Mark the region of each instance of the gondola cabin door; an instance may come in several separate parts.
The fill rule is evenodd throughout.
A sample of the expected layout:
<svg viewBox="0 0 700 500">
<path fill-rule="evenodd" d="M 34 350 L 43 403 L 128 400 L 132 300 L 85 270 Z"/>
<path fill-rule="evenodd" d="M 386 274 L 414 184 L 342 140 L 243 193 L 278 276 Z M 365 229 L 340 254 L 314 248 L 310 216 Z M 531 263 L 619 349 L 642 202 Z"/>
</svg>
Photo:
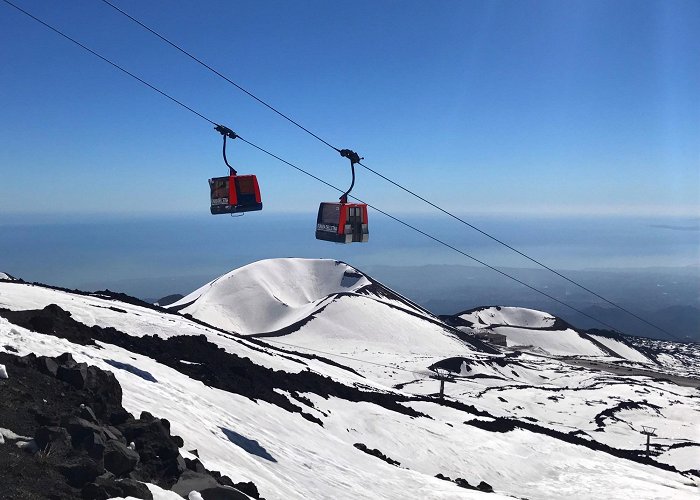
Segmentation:
<svg viewBox="0 0 700 500">
<path fill-rule="evenodd" d="M 349 229 L 352 236 L 352 242 L 362 242 L 363 232 L 362 226 L 363 224 L 361 209 L 360 207 L 347 206 L 347 219 L 346 224 L 350 226 Z"/>
</svg>

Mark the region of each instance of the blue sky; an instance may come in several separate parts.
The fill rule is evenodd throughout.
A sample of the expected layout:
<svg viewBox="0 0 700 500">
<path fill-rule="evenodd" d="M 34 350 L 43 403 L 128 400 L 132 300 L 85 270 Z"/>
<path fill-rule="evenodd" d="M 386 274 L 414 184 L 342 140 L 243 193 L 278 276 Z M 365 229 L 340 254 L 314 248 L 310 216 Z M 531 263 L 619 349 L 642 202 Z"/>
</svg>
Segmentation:
<svg viewBox="0 0 700 500">
<path fill-rule="evenodd" d="M 375 1 L 183 2 L 113 0 L 117 5 L 149 24 L 336 145 L 360 151 L 367 164 L 459 213 L 561 215 L 674 215 L 698 217 L 700 205 L 700 2 L 460 2 Z M 4 125 L 0 140 L 0 213 L 81 214 L 208 213 L 206 178 L 227 172 L 220 157 L 220 139 L 211 126 L 7 6 L 0 3 L 0 116 Z M 225 123 L 245 137 L 341 187 L 349 183 L 347 161 L 98 1 L 13 0 L 18 4 L 218 122 Z M 229 152 L 240 172 L 259 175 L 266 213 L 314 212 L 319 201 L 335 199 L 338 194 L 239 142 Z M 430 211 L 426 207 L 367 172 L 360 169 L 355 194 L 397 214 Z"/>
</svg>

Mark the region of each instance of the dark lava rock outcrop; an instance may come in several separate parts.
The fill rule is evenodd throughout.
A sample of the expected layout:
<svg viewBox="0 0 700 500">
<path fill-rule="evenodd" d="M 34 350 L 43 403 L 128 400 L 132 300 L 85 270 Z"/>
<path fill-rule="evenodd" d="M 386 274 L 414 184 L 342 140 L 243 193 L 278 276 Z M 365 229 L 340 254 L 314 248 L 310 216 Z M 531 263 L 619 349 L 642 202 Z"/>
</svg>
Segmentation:
<svg viewBox="0 0 700 500">
<path fill-rule="evenodd" d="M 0 352 L 0 363 L 7 368 L 8 378 L 0 381 L 0 428 L 8 429 L 20 438 L 0 441 L 0 490 L 3 499 L 103 499 L 128 496 L 151 500 L 152 495 L 144 483 L 153 483 L 167 490 L 180 485 L 178 493 L 188 495 L 182 478 L 194 473 L 210 492 L 203 498 L 246 498 L 241 491 L 254 498 L 260 498 L 254 483 L 237 483 L 215 471 L 209 471 L 197 460 L 185 460 L 178 451 L 183 444 L 182 438 L 171 435 L 169 422 L 144 411 L 137 420 L 123 408 L 121 387 L 112 373 L 75 361 L 69 353 L 53 358 L 31 355 L 22 357 Z"/>
<path fill-rule="evenodd" d="M 343 384 L 325 376 L 306 370 L 296 373 L 275 370 L 256 364 L 251 360 L 226 351 L 208 340 L 205 336 L 176 336 L 165 339 L 152 335 L 132 336 L 111 327 L 88 326 L 72 318 L 70 312 L 64 310 L 57 305 L 51 304 L 40 310 L 12 311 L 0 308 L 0 315 L 14 324 L 31 330 L 65 339 L 77 344 L 99 346 L 96 341 L 112 344 L 153 359 L 207 385 L 256 400 L 262 400 L 294 413 L 298 413 L 308 420 L 323 426 L 322 421 L 280 393 L 278 389 L 286 390 L 296 400 L 312 407 L 310 400 L 299 396 L 304 393 L 313 393 L 326 398 L 332 396 L 354 402 L 371 402 L 392 411 L 415 417 L 423 415 L 417 411 L 400 403 L 410 399 L 399 395 L 364 390 Z M 129 369 L 128 365 L 117 363 L 116 368 Z M 146 379 L 153 376 L 144 372 L 138 375 Z M 133 366 L 129 371 L 135 372 Z"/>
</svg>

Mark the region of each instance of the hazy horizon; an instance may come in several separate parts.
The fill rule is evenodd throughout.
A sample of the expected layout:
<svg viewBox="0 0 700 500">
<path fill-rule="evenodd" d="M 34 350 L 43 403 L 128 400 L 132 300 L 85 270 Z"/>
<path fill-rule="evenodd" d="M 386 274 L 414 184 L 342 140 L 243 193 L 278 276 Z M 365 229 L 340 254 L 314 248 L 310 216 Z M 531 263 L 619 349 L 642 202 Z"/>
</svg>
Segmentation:
<svg viewBox="0 0 700 500">
<path fill-rule="evenodd" d="M 259 259 L 278 257 L 307 257 L 343 260 L 357 267 L 376 265 L 411 266 L 433 264 L 479 266 L 475 262 L 370 210 L 370 242 L 366 245 L 338 245 L 314 240 L 314 215 L 249 214 L 239 218 L 202 214 L 195 216 L 120 218 L 73 217 L 49 222 L 18 220 L 6 215 L 0 217 L 0 270 L 34 281 L 41 281 L 64 286 L 80 286 L 86 283 L 113 283 L 117 280 L 164 278 L 179 276 L 216 276 Z M 700 264 L 700 219 L 682 218 L 518 217 L 474 217 L 467 220 L 552 267 L 569 270 L 691 266 Z M 534 264 L 468 228 L 444 217 L 400 214 L 403 219 L 475 257 L 497 267 L 530 268 Z"/>
</svg>

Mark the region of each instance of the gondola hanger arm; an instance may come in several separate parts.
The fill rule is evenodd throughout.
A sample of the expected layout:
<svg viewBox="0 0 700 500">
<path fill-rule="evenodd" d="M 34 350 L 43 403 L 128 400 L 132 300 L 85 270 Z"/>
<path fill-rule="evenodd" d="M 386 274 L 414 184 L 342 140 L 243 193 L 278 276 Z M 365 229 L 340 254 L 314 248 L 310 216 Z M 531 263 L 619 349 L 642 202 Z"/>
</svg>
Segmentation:
<svg viewBox="0 0 700 500">
<path fill-rule="evenodd" d="M 349 149 L 343 149 L 339 151 L 340 155 L 344 157 L 349 159 L 351 164 L 352 180 L 351 184 L 349 188 L 346 192 L 342 194 L 339 200 L 343 204 L 347 203 L 347 199 L 354 186 L 355 180 L 355 164 L 359 162 L 365 158 L 359 156 L 359 154 Z"/>
<path fill-rule="evenodd" d="M 223 137 L 223 158 L 225 163 L 229 169 L 231 175 L 235 176 L 237 173 L 235 169 L 228 163 L 226 152 L 226 148 L 227 138 L 235 139 L 239 136 L 229 128 L 223 125 L 216 125 L 215 130 L 220 133 Z"/>
</svg>

